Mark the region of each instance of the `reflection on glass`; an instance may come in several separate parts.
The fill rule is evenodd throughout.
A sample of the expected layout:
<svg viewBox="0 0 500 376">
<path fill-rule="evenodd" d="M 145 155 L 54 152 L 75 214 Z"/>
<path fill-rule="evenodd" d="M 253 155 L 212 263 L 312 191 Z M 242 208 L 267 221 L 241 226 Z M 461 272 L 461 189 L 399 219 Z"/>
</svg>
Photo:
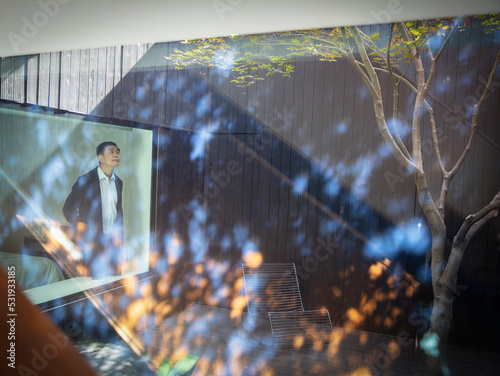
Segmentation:
<svg viewBox="0 0 500 376">
<path fill-rule="evenodd" d="M 84 290 L 103 294 L 88 293 L 88 300 L 59 306 L 54 314 L 82 322 L 79 329 L 92 327 L 96 331 L 82 340 L 82 353 L 98 352 L 94 359 L 108 358 L 100 349 L 113 351 L 114 343 L 101 332 L 111 327 L 140 356 L 148 357 L 150 369 L 167 371 L 196 363 L 197 375 L 275 374 L 275 368 L 286 367 L 285 374 L 382 374 L 401 368 L 401 363 L 421 375 L 426 354 L 440 344 L 423 334 L 429 329 L 431 306 L 424 288 L 430 289 L 426 255 L 433 239 L 419 209 L 410 170 L 396 163 L 391 151 L 375 126 L 369 92 L 348 62 L 333 55 L 296 60 L 292 79 L 261 77 L 259 85 L 241 88 L 231 86 L 233 73 L 247 79 L 245 65 L 229 75 L 216 69 L 169 70 L 173 67 L 162 58 L 176 49 L 171 44 L 154 44 L 142 61 L 124 75 L 102 102 L 113 105 L 112 116 L 154 124 L 159 157 L 153 164 L 151 131 L 3 109 L 0 118 L 1 252 L 18 260 L 5 259 L 4 264 L 18 262 L 20 280 L 33 302 L 44 302 Z M 328 308 L 335 328 L 325 334 L 303 323 L 286 347 L 273 346 L 276 342 L 267 311 L 257 317 L 249 315 L 247 290 L 240 271 L 242 263 L 255 268 L 266 262 L 295 262 L 304 309 Z M 89 223 L 89 216 L 102 216 L 102 203 L 95 187 L 89 190 L 87 174 L 98 175 L 97 161 L 109 165 L 115 175 L 110 222 L 120 224 L 123 209 L 123 236 L 106 238 L 105 224 Z M 410 137 L 413 91 L 401 92 L 396 120 L 385 119 L 403 143 Z M 196 51 L 186 51 L 186 67 L 205 59 L 207 53 L 216 52 L 220 38 L 200 41 Z M 441 124 L 436 133 L 448 152 L 454 152 L 456 129 Z M 158 227 L 149 230 L 152 165 L 157 175 L 153 205 Z M 457 54 L 470 62 L 478 60 L 475 48 L 466 47 L 467 33 L 462 33 L 463 53 Z M 96 145 L 112 139 L 115 153 L 107 161 Z M 469 207 L 468 196 L 459 184 L 457 194 L 462 206 L 451 203 L 445 210 Z M 389 25 L 380 28 L 384 32 L 362 40 L 388 43 Z M 261 43 L 261 38 L 226 39 L 239 50 L 242 43 Z M 488 281 L 497 281 L 496 271 L 481 264 L 479 268 Z M 492 146 L 480 139 L 480 154 L 496 156 Z M 450 299 L 468 303 L 459 284 Z M 457 63 L 450 57 L 439 75 L 454 70 Z M 424 145 L 433 138 L 430 127 L 423 127 Z M 130 66 L 124 46 L 120 55 L 122 68 Z M 273 66 L 259 64 L 252 70 L 257 75 Z M 462 83 L 453 87 L 455 94 L 468 92 Z M 425 160 L 432 159 L 433 148 L 424 147 Z M 103 76 L 116 72 L 112 66 L 102 67 Z M 271 300 L 285 295 L 271 288 Z M 342 36 L 340 30 L 323 35 L 335 38 Z M 477 189 L 463 185 L 473 199 Z M 320 48 L 306 48 L 308 54 L 321 53 Z M 112 268 L 112 248 L 119 250 Z M 445 87 L 436 81 L 436 96 Z M 306 42 L 319 41 L 316 31 Z M 147 279 L 137 275 L 152 268 Z M 488 258 L 495 246 L 488 240 Z M 472 176 L 472 163 L 463 176 Z M 474 252 L 483 252 L 481 239 Z M 150 248 L 148 233 L 155 234 Z M 486 191 L 498 185 L 483 184 Z M 119 166 L 115 151 L 121 149 Z M 279 41 L 279 35 L 272 35 L 270 41 Z M 285 61 L 277 55 L 273 63 Z M 204 59 L 192 59 L 198 52 Z"/>
<path fill-rule="evenodd" d="M 0 151 L 2 163 L 0 185 L 1 222 L 2 232 L 0 241 L 1 261 L 4 265 L 16 265 L 17 281 L 33 303 L 37 304 L 103 285 L 130 275 L 140 274 L 148 270 L 149 250 L 152 154 L 152 131 L 97 123 L 73 118 L 53 116 L 0 108 L 0 136 L 9 143 L 3 143 Z M 98 164 L 104 167 L 100 171 L 113 172 L 111 181 L 118 187 L 108 194 L 115 207 L 109 215 L 111 225 L 104 230 L 102 218 L 95 213 L 102 210 L 101 200 L 84 198 L 99 191 L 99 184 L 97 179 Z M 96 174 L 96 180 L 86 192 L 81 185 L 87 170 Z M 96 147 L 109 139 L 127 153 L 115 155 L 117 147 L 107 143 L 97 156 Z M 101 219 L 87 223 L 86 230 L 82 231 L 82 226 L 90 216 Z"/>
</svg>

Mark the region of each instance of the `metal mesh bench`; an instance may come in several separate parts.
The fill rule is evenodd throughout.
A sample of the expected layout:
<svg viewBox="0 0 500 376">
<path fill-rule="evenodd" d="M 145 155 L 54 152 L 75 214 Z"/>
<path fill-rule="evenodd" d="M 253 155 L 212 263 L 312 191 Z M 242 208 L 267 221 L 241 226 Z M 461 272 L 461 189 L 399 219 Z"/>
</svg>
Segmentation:
<svg viewBox="0 0 500 376">
<path fill-rule="evenodd" d="M 295 267 L 295 263 L 264 263 L 255 268 L 247 265 L 242 265 L 248 311 L 250 315 L 268 316 L 270 322 L 274 343 L 283 346 L 304 346 L 312 344 L 316 341 L 328 338 L 332 330 L 330 315 L 327 310 L 304 310 Z"/>
</svg>

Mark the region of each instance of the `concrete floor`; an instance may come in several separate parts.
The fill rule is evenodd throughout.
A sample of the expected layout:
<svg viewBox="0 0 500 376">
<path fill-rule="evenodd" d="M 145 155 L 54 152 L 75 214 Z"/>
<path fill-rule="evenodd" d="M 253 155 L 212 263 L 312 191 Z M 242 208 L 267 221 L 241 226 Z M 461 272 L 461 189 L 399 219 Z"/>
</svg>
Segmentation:
<svg viewBox="0 0 500 376">
<path fill-rule="evenodd" d="M 194 304 L 188 309 L 138 334 L 136 339 L 145 345 L 146 353 L 141 356 L 136 355 L 124 341 L 117 341 L 110 343 L 91 342 L 77 343 L 76 346 L 101 376 L 130 375 L 151 376 L 157 374 L 148 367 L 148 363 L 157 366 L 164 357 L 175 362 L 190 353 L 200 357 L 190 374 L 194 376 L 214 375 L 233 376 L 261 375 L 272 376 L 317 375 L 427 375 L 426 355 L 410 339 L 335 327 L 326 339 L 317 337 L 312 346 L 299 348 L 291 343 L 289 347 L 274 343 L 269 324 L 266 319 L 256 319 L 244 314 L 235 318 L 233 310 Z M 451 375 L 482 375 L 487 376 L 500 375 L 500 355 L 455 347 L 449 347 L 449 367 Z"/>
</svg>

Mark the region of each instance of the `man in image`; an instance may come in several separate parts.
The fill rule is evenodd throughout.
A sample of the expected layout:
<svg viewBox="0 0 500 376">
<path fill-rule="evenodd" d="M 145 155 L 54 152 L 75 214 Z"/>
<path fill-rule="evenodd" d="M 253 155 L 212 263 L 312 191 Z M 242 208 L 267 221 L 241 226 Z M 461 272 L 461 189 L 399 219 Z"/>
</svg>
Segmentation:
<svg viewBox="0 0 500 376">
<path fill-rule="evenodd" d="M 123 232 L 123 221 L 122 198 L 123 181 L 113 172 L 120 163 L 120 150 L 115 142 L 107 141 L 100 144 L 95 150 L 100 165 L 78 178 L 64 204 L 63 211 L 65 217 L 71 225 L 74 240 L 84 254 L 84 263 L 89 275 L 96 279 L 108 276 L 121 275 Z"/>
</svg>

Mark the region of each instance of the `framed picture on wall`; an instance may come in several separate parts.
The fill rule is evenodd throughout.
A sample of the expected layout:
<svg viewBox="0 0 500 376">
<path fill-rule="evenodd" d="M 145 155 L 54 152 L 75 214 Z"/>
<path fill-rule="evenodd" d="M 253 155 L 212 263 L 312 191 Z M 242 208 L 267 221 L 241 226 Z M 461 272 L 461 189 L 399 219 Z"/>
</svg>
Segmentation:
<svg viewBox="0 0 500 376">
<path fill-rule="evenodd" d="M 154 227 L 153 204 L 155 144 L 155 130 L 139 124 L 73 114 L 56 114 L 36 108 L 24 108 L 4 104 L 0 109 L 0 157 L 2 161 L 0 172 L 0 203 L 1 209 L 0 260 L 3 264 L 16 267 L 16 281 L 33 304 L 56 304 L 66 302 L 83 293 L 90 294 L 111 288 L 130 276 L 149 276 L 151 241 Z M 99 194 L 99 174 L 106 176 L 105 180 L 113 190 L 105 197 Z M 116 223 L 106 229 L 100 217 L 94 224 L 107 205 L 111 207 L 111 223 Z M 118 155 L 108 155 L 97 149 L 104 144 L 105 153 L 112 152 Z M 70 200 L 74 214 L 68 214 Z M 90 176 L 89 180 L 83 186 L 81 181 Z M 85 231 L 78 226 L 86 224 Z"/>
</svg>

